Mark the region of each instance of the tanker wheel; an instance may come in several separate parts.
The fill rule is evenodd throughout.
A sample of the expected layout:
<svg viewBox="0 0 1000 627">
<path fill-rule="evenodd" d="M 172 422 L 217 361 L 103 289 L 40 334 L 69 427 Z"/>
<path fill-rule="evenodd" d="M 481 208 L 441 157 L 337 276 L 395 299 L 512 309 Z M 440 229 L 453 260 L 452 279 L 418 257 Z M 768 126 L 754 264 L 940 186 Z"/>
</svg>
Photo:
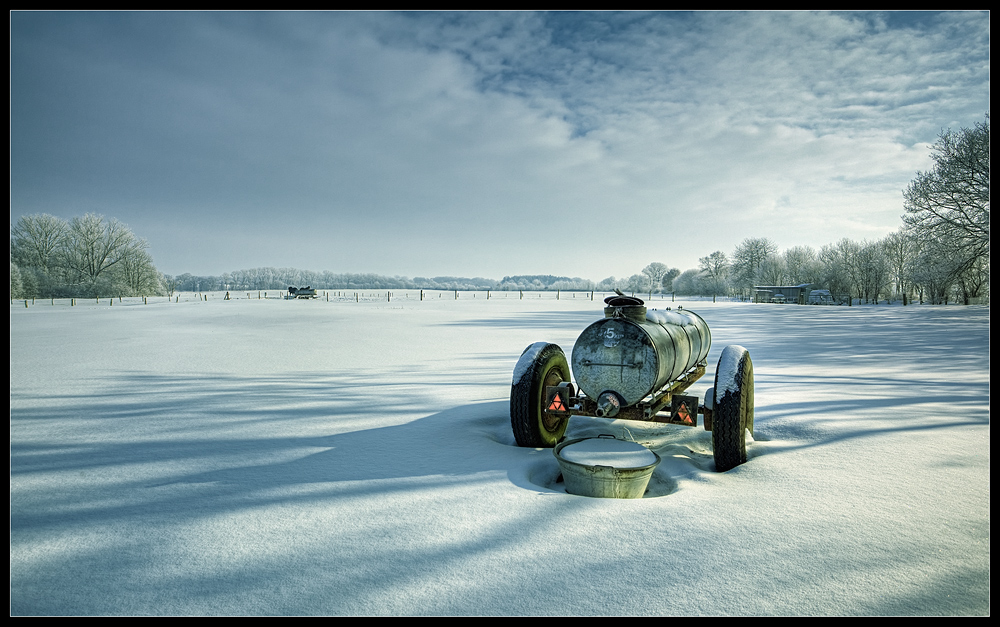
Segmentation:
<svg viewBox="0 0 1000 627">
<path fill-rule="evenodd" d="M 712 423 L 712 433 L 714 456 L 717 472 L 725 472 L 747 461 L 746 446 L 746 431 L 753 433 L 754 409 L 754 388 L 752 363 L 748 351 L 741 346 L 731 345 L 725 348 L 719 360 L 715 378 L 714 405 Z"/>
<path fill-rule="evenodd" d="M 546 386 L 554 386 L 569 380 L 570 370 L 563 351 L 558 345 L 537 343 L 530 346 L 523 352 L 514 372 L 515 379 L 512 383 L 510 402 L 510 412 L 512 428 L 518 446 L 527 447 L 553 447 L 564 434 L 568 423 L 568 417 L 551 416 L 544 413 L 544 394 Z"/>
</svg>

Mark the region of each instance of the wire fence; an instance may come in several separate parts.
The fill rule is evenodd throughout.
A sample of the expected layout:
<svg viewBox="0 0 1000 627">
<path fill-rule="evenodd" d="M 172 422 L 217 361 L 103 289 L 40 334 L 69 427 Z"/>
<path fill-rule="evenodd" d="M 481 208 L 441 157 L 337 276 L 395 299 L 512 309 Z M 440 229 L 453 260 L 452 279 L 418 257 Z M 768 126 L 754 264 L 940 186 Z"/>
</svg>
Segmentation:
<svg viewBox="0 0 1000 627">
<path fill-rule="evenodd" d="M 402 290 L 315 290 L 315 296 L 295 296 L 281 290 L 190 292 L 179 292 L 166 296 L 100 297 L 90 298 L 46 298 L 10 299 L 10 307 L 21 307 L 132 306 L 170 303 L 174 304 L 217 301 L 254 300 L 303 300 L 344 303 L 349 302 L 409 302 L 459 300 L 560 300 L 603 302 L 604 298 L 615 294 L 607 291 L 557 290 L 434 290 L 406 289 Z M 671 293 L 631 294 L 651 304 L 662 303 L 666 306 L 679 298 L 684 301 L 697 300 L 713 300 L 713 297 L 677 297 Z M 720 296 L 717 300 L 732 300 Z"/>
</svg>

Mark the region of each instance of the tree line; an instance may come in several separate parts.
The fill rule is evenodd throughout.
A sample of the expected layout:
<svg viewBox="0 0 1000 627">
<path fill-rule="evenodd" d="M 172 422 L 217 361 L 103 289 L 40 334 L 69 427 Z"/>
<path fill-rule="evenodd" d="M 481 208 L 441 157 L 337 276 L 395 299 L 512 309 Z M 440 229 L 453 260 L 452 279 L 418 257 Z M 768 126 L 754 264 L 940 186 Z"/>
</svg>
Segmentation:
<svg viewBox="0 0 1000 627">
<path fill-rule="evenodd" d="M 11 229 L 11 297 L 128 296 L 171 294 L 175 291 L 278 290 L 307 285 L 319 289 L 559 290 L 620 290 L 634 293 L 671 292 L 682 295 L 753 297 L 754 286 L 811 284 L 839 296 L 867 302 L 894 300 L 945 303 L 956 300 L 966 304 L 989 293 L 989 114 L 984 121 L 968 129 L 942 131 L 932 149 L 933 169 L 919 173 L 903 192 L 905 212 L 901 229 L 881 239 L 856 241 L 846 238 L 818 249 L 799 245 L 781 252 L 769 237 L 747 237 L 728 255 L 719 250 L 699 259 L 699 268 L 683 271 L 655 261 L 628 278 L 608 277 L 596 283 L 587 279 L 541 275 L 506 276 L 500 281 L 479 277 L 412 277 L 307 271 L 291 268 L 252 268 L 215 276 L 161 275 L 154 267 L 145 242 L 119 221 L 92 214 L 66 220 L 43 214 L 21 217 Z"/>
<path fill-rule="evenodd" d="M 371 289 L 376 290 L 411 289 L 474 290 L 495 289 L 496 281 L 480 277 L 470 278 L 445 276 L 430 278 L 422 277 L 388 276 L 371 273 L 337 273 L 329 271 L 313 271 L 289 268 L 259 267 L 228 272 L 218 275 L 194 275 L 187 273 L 175 277 L 167 276 L 166 281 L 169 289 L 176 291 L 197 291 L 284 290 L 291 286 L 299 287 L 308 286 L 318 289 L 347 290 Z"/>
<path fill-rule="evenodd" d="M 507 291 L 530 290 L 534 291 L 557 290 L 593 290 L 595 283 L 587 279 L 539 275 L 507 276 L 501 280 L 479 277 L 464 277 L 448 276 L 426 277 L 387 276 L 369 273 L 337 273 L 329 271 L 311 271 L 292 268 L 259 267 L 228 272 L 215 276 L 201 276 L 185 274 L 174 277 L 166 276 L 165 281 L 169 289 L 177 291 L 270 290 L 284 290 L 291 286 L 309 286 L 316 289 L 347 290 L 371 289 L 375 290 L 412 289 L 460 291 L 483 290 Z"/>
<path fill-rule="evenodd" d="M 10 251 L 10 298 L 129 296 L 160 295 L 165 293 L 161 275 L 155 268 L 145 240 L 135 235 L 128 226 L 119 221 L 88 213 L 68 220 L 45 214 L 22 216 L 11 228 Z"/>
<path fill-rule="evenodd" d="M 664 276 L 662 285 L 657 285 L 651 266 L 616 286 L 638 292 L 662 289 L 685 295 L 727 295 L 750 299 L 756 286 L 771 286 L 809 284 L 830 290 L 832 294 L 876 303 L 880 300 L 900 300 L 905 304 L 915 299 L 936 304 L 952 301 L 968 304 L 974 299 L 989 296 L 989 207 L 990 133 L 988 113 L 984 121 L 967 129 L 942 131 L 932 149 L 933 169 L 919 173 L 903 192 L 904 211 L 901 228 L 881 239 L 857 241 L 844 239 L 816 250 L 808 246 L 796 246 L 781 252 L 769 238 L 746 238 L 729 256 L 719 250 L 699 259 L 699 268 Z M 615 282 L 612 276 L 604 282 Z"/>
</svg>

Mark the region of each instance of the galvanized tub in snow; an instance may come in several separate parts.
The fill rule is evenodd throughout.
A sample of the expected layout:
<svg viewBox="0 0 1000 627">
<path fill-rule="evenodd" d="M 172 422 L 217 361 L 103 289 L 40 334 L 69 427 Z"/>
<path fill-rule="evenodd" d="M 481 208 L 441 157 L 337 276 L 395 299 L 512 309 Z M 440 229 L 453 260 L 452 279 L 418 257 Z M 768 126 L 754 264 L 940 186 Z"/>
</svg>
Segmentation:
<svg viewBox="0 0 1000 627">
<path fill-rule="evenodd" d="M 595 438 L 579 438 L 565 441 L 554 447 L 554 455 L 559 463 L 567 493 L 602 498 L 640 498 L 644 495 L 653 471 L 660 461 L 660 457 L 654 452 L 637 443 L 619 439 L 609 435 L 602 435 Z"/>
</svg>

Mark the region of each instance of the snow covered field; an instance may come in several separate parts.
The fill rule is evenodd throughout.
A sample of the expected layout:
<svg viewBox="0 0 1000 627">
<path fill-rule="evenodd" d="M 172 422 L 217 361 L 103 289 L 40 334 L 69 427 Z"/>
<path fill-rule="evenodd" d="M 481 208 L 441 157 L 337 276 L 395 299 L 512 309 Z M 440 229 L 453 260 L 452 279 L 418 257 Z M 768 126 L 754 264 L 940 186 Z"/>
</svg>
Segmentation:
<svg viewBox="0 0 1000 627">
<path fill-rule="evenodd" d="M 742 344 L 753 357 L 756 387 L 756 435 L 747 465 L 715 474 L 710 434 L 699 428 L 574 418 L 568 435 L 603 432 L 632 436 L 663 457 L 643 500 L 592 499 L 565 494 L 552 451 L 516 448 L 507 415 L 511 373 L 522 350 L 536 340 L 553 341 L 569 353 L 576 336 L 602 313 L 600 298 L 467 294 L 420 300 L 415 292 L 364 301 L 220 300 L 94 302 L 12 303 L 10 313 L 11 614 L 466 615 L 719 615 L 988 615 L 990 548 L 989 308 L 985 307 L 875 306 L 841 307 L 650 301 L 649 308 L 682 304 L 704 316 L 714 334 L 707 375 L 689 392 L 703 396 L 726 344 Z"/>
</svg>

